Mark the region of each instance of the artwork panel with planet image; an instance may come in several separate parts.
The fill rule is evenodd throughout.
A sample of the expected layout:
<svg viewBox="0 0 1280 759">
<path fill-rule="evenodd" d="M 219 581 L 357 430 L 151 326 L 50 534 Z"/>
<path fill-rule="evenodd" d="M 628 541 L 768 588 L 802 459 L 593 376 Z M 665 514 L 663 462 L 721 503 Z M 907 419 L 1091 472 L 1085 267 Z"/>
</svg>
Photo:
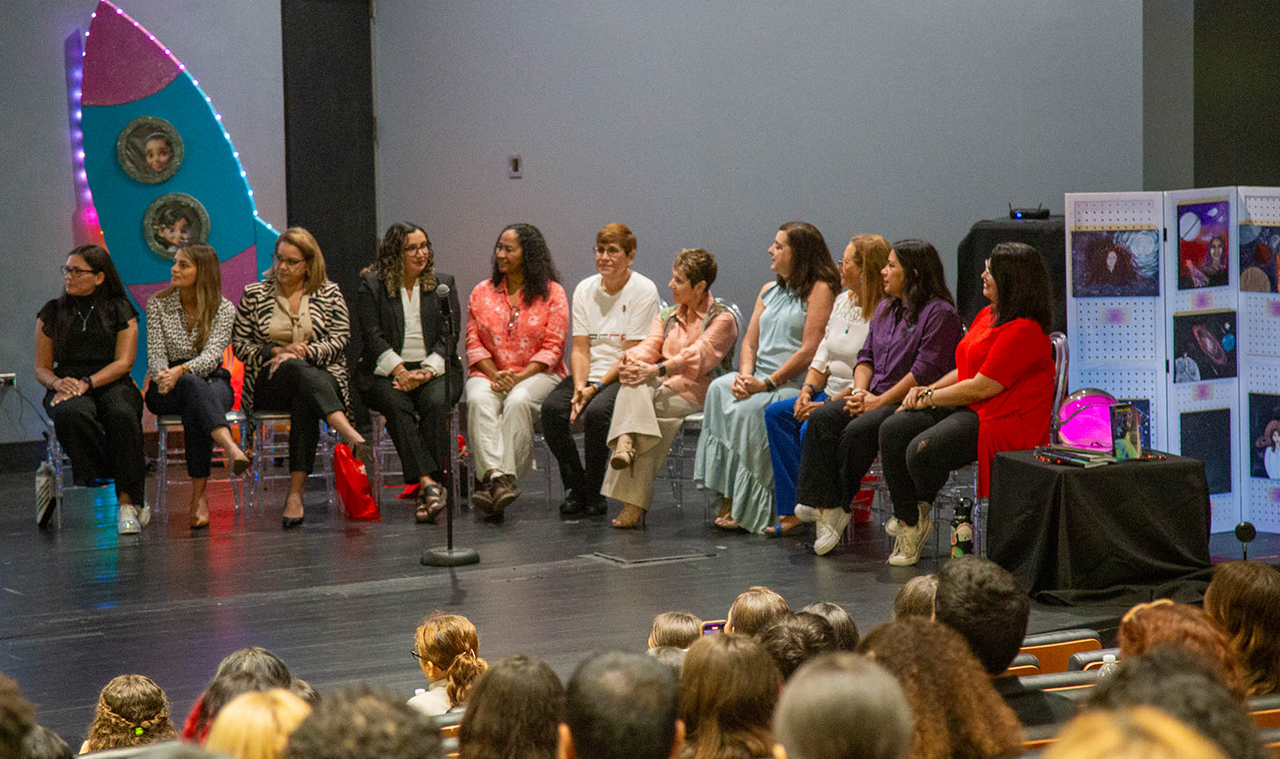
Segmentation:
<svg viewBox="0 0 1280 759">
<path fill-rule="evenodd" d="M 1160 295 L 1159 272 L 1159 232 L 1152 229 L 1119 229 L 1115 230 L 1075 230 L 1071 231 L 1072 279 L 1072 296 L 1077 297 L 1152 297 Z"/>
<path fill-rule="evenodd" d="M 1248 393 L 1249 406 L 1250 456 L 1250 476 L 1254 478 L 1280 480 L 1280 395 L 1260 393 Z"/>
<path fill-rule="evenodd" d="M 1178 227 L 1178 290 L 1184 290 L 1228 286 L 1230 273 L 1229 252 L 1227 247 L 1230 210 L 1229 200 L 1224 199 L 1204 202 L 1185 203 L 1177 205 Z"/>
<path fill-rule="evenodd" d="M 1239 228 L 1239 248 L 1240 272 L 1239 287 L 1240 291 L 1280 293 L 1280 260 L 1276 255 L 1280 248 L 1280 226 L 1270 226 L 1247 224 L 1241 224 Z"/>
<path fill-rule="evenodd" d="M 1232 457 L 1230 408 L 1195 412 L 1184 412 L 1180 414 L 1180 433 L 1181 455 L 1202 461 L 1205 466 L 1205 473 L 1210 496 L 1232 492 Z"/>
<path fill-rule="evenodd" d="M 209 215 L 203 205 L 193 197 L 184 193 L 169 193 L 157 198 L 146 210 L 143 221 L 143 233 L 149 247 L 158 254 L 172 261 L 178 248 L 188 244 L 205 243 L 209 237 L 210 227 Z"/>
<path fill-rule="evenodd" d="M 175 175 L 181 166 L 184 156 L 184 143 L 177 129 L 167 120 L 153 116 L 140 116 L 129 122 L 120 133 L 116 143 L 117 161 L 124 172 L 136 181 L 146 184 L 157 184 L 166 181 Z"/>
<path fill-rule="evenodd" d="M 1174 383 L 1203 381 L 1237 377 L 1237 333 L 1236 312 L 1231 310 L 1188 312 L 1173 314 L 1174 363 Z"/>
</svg>

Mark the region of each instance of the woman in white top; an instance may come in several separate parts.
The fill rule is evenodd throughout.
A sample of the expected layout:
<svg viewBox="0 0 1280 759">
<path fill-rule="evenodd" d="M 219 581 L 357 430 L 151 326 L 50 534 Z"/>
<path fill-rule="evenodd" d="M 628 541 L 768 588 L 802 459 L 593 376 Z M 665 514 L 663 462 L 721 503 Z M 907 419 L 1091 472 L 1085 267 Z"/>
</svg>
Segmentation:
<svg viewBox="0 0 1280 759">
<path fill-rule="evenodd" d="M 775 503 L 779 522 L 764 529 L 767 538 L 798 534 L 803 530 L 801 522 L 795 515 L 795 496 L 804 426 L 810 412 L 824 402 L 844 397 L 851 391 L 858 352 L 863 347 L 868 331 L 869 319 L 884 296 L 883 281 L 878 272 L 886 265 L 890 247 L 886 240 L 878 235 L 863 234 L 852 237 L 839 264 L 841 283 L 846 289 L 837 297 L 822 340 L 809 368 L 799 395 L 794 399 L 782 399 L 765 408 L 765 422 L 773 468 Z"/>
<path fill-rule="evenodd" d="M 231 302 L 222 295 L 219 259 L 213 247 L 196 243 L 177 250 L 171 270 L 171 286 L 151 297 L 147 304 L 147 348 L 150 383 L 144 399 L 148 408 L 156 415 L 182 415 L 188 475 L 191 479 L 190 525 L 193 530 L 209 526 L 209 515 L 206 488 L 211 468 L 213 442 L 222 447 L 235 474 L 243 473 L 251 462 L 232 437 L 225 415 L 235 403 L 229 372 L 222 366 L 224 353 L 229 345 L 236 311 Z"/>
</svg>

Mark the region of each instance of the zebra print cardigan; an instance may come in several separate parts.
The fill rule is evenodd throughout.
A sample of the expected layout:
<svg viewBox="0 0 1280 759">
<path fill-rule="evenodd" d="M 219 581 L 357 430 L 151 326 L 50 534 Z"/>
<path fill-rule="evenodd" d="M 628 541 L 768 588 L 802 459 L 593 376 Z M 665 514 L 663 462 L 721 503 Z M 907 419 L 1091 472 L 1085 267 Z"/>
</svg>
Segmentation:
<svg viewBox="0 0 1280 759">
<path fill-rule="evenodd" d="M 231 343 L 234 355 L 246 365 L 241 396 L 241 408 L 247 414 L 252 412 L 254 388 L 260 370 L 272 357 L 271 350 L 275 345 L 268 336 L 276 293 L 274 279 L 267 279 L 246 285 L 237 308 Z M 350 319 L 346 302 L 337 284 L 327 280 L 318 291 L 310 296 L 311 321 L 314 335 L 307 348 L 307 362 L 327 371 L 337 380 L 348 415 L 351 407 L 346 359 L 346 349 L 350 335 Z"/>
</svg>

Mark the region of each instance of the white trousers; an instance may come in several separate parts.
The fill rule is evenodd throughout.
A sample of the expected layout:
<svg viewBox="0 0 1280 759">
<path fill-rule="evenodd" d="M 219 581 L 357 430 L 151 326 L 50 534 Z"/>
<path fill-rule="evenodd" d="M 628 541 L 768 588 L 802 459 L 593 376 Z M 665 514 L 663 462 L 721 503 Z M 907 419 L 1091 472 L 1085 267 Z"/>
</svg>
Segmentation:
<svg viewBox="0 0 1280 759">
<path fill-rule="evenodd" d="M 470 377 L 465 385 L 468 414 L 468 445 L 475 464 L 475 475 L 479 478 L 492 471 L 518 477 L 532 469 L 532 438 L 535 415 L 539 414 L 544 399 L 561 381 L 555 374 L 542 373 L 525 379 L 506 392 L 494 392 L 487 377 Z"/>
<path fill-rule="evenodd" d="M 619 391 L 615 402 L 608 438 L 609 446 L 616 449 L 617 438 L 624 433 L 632 435 L 635 452 L 632 465 L 624 470 L 608 469 L 602 488 L 602 494 L 648 510 L 653 499 L 654 481 L 686 416 L 701 411 L 701 406 L 684 398 L 656 380 L 637 386 L 623 386 Z"/>
</svg>

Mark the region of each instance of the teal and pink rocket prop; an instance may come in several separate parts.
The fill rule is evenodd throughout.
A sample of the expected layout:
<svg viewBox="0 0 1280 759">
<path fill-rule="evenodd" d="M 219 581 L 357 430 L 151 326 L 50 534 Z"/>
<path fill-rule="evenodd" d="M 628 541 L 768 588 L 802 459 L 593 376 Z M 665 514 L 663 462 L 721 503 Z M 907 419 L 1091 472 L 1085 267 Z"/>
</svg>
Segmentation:
<svg viewBox="0 0 1280 759">
<path fill-rule="evenodd" d="M 104 241 L 140 313 L 151 295 L 169 286 L 173 251 L 183 243 L 208 242 L 220 255 L 223 295 L 238 303 L 243 287 L 268 269 L 278 233 L 259 218 L 246 174 L 219 114 L 185 66 L 152 34 L 108 0 L 100 0 L 86 34 L 81 84 L 80 129 L 83 134 L 83 169 Z M 146 372 L 145 358 L 135 362 L 134 376 L 140 385 Z M 140 322 L 139 356 L 145 357 L 145 323 Z"/>
</svg>

